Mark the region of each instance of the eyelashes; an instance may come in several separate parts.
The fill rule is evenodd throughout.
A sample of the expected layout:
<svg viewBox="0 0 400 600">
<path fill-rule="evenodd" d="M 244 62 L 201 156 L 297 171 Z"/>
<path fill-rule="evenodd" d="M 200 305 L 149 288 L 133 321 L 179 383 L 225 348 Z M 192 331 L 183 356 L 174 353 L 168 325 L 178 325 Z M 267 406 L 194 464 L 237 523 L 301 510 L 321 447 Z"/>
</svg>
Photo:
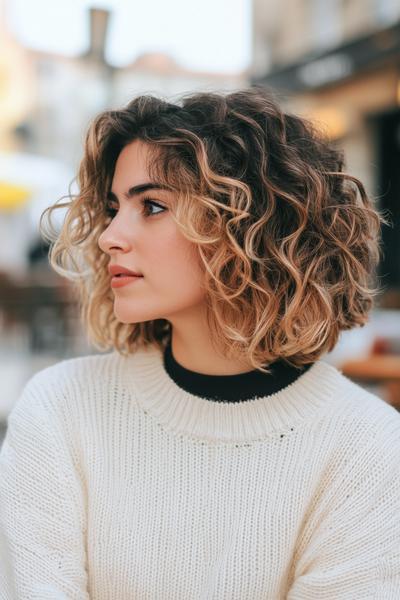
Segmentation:
<svg viewBox="0 0 400 600">
<path fill-rule="evenodd" d="M 168 209 L 150 198 L 143 197 L 141 202 L 145 216 L 150 216 L 148 217 L 154 216 L 163 212 Z M 111 206 L 110 207 L 111 201 L 108 201 L 104 208 L 105 215 L 111 219 L 115 217 L 118 211 L 118 209 Z M 161 210 L 155 212 L 151 212 L 151 207 L 156 207 Z"/>
</svg>

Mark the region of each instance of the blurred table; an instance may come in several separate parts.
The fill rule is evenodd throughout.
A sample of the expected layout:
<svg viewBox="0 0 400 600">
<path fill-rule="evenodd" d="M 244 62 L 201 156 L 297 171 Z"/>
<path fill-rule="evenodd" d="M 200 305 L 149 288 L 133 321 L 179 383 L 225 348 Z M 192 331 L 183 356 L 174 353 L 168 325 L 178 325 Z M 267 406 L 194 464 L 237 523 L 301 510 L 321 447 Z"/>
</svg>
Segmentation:
<svg viewBox="0 0 400 600">
<path fill-rule="evenodd" d="M 372 354 L 366 358 L 347 360 L 341 364 L 340 368 L 344 375 L 361 383 L 374 383 L 381 384 L 385 390 L 389 403 L 400 411 L 400 355 L 381 354 Z"/>
</svg>

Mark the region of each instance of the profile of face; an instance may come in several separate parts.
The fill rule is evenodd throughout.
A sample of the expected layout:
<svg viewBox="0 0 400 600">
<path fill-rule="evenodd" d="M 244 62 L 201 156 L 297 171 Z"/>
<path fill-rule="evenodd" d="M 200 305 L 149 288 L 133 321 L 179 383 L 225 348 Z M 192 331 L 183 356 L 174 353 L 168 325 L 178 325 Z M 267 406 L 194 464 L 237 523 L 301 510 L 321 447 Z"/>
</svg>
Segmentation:
<svg viewBox="0 0 400 600">
<path fill-rule="evenodd" d="M 113 219 L 99 237 L 98 244 L 101 250 L 109 256 L 109 265 L 118 265 L 143 275 L 124 286 L 112 288 L 114 296 L 114 314 L 119 321 L 126 323 L 135 323 L 158 319 L 167 319 L 172 323 L 181 316 L 188 316 L 199 310 L 203 305 L 205 293 L 202 286 L 203 274 L 197 256 L 195 245 L 185 238 L 174 221 L 169 210 L 174 200 L 174 192 L 158 188 L 151 182 L 148 170 L 149 146 L 140 140 L 135 140 L 123 148 L 117 159 L 111 188 L 112 196 L 108 201 L 108 211 Z M 136 191 L 131 189 L 137 187 Z"/>
</svg>

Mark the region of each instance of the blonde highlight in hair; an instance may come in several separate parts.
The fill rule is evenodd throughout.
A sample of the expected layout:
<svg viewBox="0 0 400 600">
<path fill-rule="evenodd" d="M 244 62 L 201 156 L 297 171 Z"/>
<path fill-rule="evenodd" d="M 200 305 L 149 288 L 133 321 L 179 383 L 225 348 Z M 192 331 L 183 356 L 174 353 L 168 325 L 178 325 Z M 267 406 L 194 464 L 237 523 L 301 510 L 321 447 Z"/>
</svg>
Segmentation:
<svg viewBox="0 0 400 600">
<path fill-rule="evenodd" d="M 226 94 L 198 93 L 183 97 L 180 107 L 152 96 L 138 96 L 122 109 L 103 112 L 94 119 L 87 132 L 83 157 L 78 171 L 79 193 L 67 202 L 49 207 L 42 216 L 60 207 L 69 207 L 61 231 L 53 238 L 49 256 L 52 268 L 75 283 L 80 304 L 80 313 L 90 341 L 99 351 L 114 348 L 122 354 L 128 354 L 141 347 L 155 344 L 163 349 L 170 338 L 170 323 L 164 319 L 129 324 L 118 322 L 113 311 L 113 296 L 107 271 L 108 257 L 98 247 L 98 238 L 108 224 L 105 205 L 118 155 L 126 145 L 138 139 L 148 144 L 151 151 L 150 171 L 153 178 L 176 192 L 172 216 L 185 237 L 196 245 L 200 263 L 204 269 L 208 326 L 215 345 L 227 356 L 247 360 L 254 368 L 269 373 L 268 365 L 279 359 L 299 368 L 333 349 L 341 331 L 364 325 L 379 289 L 376 285 L 376 269 L 380 256 L 380 225 L 389 223 L 369 199 L 361 182 L 343 171 L 343 155 L 305 119 L 283 112 L 270 91 L 255 87 Z"/>
</svg>

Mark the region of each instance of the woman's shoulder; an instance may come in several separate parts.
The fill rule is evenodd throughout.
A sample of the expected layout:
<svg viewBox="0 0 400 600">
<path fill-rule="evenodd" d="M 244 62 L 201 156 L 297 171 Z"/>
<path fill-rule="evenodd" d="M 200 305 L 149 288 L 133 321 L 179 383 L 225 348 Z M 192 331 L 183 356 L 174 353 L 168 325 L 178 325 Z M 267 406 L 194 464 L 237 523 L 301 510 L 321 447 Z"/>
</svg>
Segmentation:
<svg viewBox="0 0 400 600">
<path fill-rule="evenodd" d="M 115 352 L 111 352 L 104 354 L 92 354 L 64 359 L 41 369 L 32 375 L 25 384 L 25 387 L 34 388 L 40 387 L 43 390 L 51 390 L 53 394 L 61 394 L 78 387 L 78 389 L 86 388 L 92 384 L 111 376 L 117 365 Z"/>
<path fill-rule="evenodd" d="M 329 364 L 328 369 L 335 374 L 336 390 L 333 395 L 331 404 L 323 417 L 325 421 L 329 421 L 331 427 L 336 429 L 343 444 L 353 447 L 358 445 L 359 450 L 376 447 L 376 449 L 385 451 L 389 447 L 396 454 L 400 465 L 400 413 L 397 409 L 371 390 L 350 379 L 337 367 Z"/>
<path fill-rule="evenodd" d="M 27 382 L 40 380 L 42 383 L 47 381 L 62 380 L 63 378 L 80 377 L 86 373 L 100 371 L 108 366 L 115 358 L 115 351 L 102 354 L 91 354 L 72 357 L 61 360 L 43 368 L 35 372 Z"/>
<path fill-rule="evenodd" d="M 85 398 L 99 390 L 104 388 L 104 386 L 112 377 L 117 365 L 116 352 L 110 352 L 103 354 L 92 354 L 64 359 L 43 368 L 32 374 L 24 384 L 21 392 L 8 417 L 9 421 L 16 420 L 21 415 L 29 413 L 37 416 L 42 410 L 49 415 L 55 412 L 73 410 L 76 403 L 84 402 Z"/>
</svg>

